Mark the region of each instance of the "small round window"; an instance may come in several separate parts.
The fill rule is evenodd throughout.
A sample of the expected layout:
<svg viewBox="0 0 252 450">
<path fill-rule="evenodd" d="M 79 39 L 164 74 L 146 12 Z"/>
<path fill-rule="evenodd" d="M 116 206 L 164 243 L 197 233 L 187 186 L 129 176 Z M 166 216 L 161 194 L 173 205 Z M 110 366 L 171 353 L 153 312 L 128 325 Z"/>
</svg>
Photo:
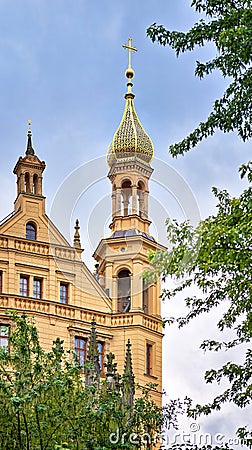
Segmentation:
<svg viewBox="0 0 252 450">
<path fill-rule="evenodd" d="M 36 240 L 36 227 L 33 223 L 29 222 L 26 225 L 26 239 L 32 240 Z"/>
</svg>

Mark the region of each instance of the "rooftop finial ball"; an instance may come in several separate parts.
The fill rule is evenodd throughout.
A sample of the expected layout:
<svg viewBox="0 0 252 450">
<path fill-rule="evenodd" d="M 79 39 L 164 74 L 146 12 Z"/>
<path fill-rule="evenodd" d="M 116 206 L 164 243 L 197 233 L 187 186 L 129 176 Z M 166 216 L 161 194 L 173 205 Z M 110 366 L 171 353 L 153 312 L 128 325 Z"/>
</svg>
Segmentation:
<svg viewBox="0 0 252 450">
<path fill-rule="evenodd" d="M 131 79 L 134 77 L 134 70 L 132 68 L 128 68 L 125 73 L 126 78 Z"/>
</svg>

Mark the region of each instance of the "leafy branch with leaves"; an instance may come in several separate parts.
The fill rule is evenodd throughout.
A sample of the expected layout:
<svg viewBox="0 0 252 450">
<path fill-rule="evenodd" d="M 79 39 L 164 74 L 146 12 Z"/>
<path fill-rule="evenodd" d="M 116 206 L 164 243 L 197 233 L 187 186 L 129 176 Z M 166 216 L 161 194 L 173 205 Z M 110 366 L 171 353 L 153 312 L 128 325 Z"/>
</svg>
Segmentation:
<svg viewBox="0 0 252 450">
<path fill-rule="evenodd" d="M 251 0 L 193 0 L 191 5 L 199 13 L 204 13 L 207 17 L 198 21 L 188 32 L 174 31 L 167 30 L 163 25 L 153 24 L 148 28 L 147 33 L 151 40 L 164 46 L 168 45 L 175 51 L 177 56 L 185 52 L 194 50 L 197 46 L 201 47 L 211 41 L 216 47 L 216 56 L 209 61 L 205 62 L 196 61 L 195 76 L 202 78 L 216 70 L 220 71 L 222 76 L 229 79 L 229 84 L 222 97 L 216 100 L 206 121 L 199 124 L 196 129 L 180 142 L 170 146 L 169 149 L 172 156 L 183 154 L 196 146 L 200 141 L 212 135 L 218 129 L 224 132 L 236 131 L 239 137 L 244 141 L 248 140 L 252 135 L 252 69 L 251 65 L 252 57 L 252 15 Z"/>
</svg>

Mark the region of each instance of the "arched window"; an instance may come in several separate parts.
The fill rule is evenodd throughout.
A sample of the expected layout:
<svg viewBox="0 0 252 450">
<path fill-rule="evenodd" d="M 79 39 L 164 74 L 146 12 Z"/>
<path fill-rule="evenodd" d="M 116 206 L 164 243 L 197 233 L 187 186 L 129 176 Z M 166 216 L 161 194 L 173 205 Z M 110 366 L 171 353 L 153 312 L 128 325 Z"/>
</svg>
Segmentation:
<svg viewBox="0 0 252 450">
<path fill-rule="evenodd" d="M 118 312 L 122 313 L 126 313 L 129 312 L 131 305 L 131 286 L 130 271 L 128 270 L 121 270 L 118 274 Z"/>
<path fill-rule="evenodd" d="M 27 171 L 25 174 L 25 191 L 26 193 L 30 193 L 30 175 Z"/>
<path fill-rule="evenodd" d="M 28 222 L 26 225 L 26 239 L 35 240 L 36 240 L 36 227 L 32 222 Z"/>
</svg>

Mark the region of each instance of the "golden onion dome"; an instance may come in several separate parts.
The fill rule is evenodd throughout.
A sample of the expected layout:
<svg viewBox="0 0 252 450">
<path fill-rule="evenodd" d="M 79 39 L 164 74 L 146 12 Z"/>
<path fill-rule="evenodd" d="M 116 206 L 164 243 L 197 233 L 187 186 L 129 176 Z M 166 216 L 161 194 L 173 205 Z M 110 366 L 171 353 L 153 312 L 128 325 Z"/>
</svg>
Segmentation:
<svg viewBox="0 0 252 450">
<path fill-rule="evenodd" d="M 132 91 L 133 82 L 131 81 L 134 75 L 133 69 L 129 66 L 125 73 L 128 80 L 127 85 L 128 91 L 125 95 L 126 102 L 123 116 L 119 126 L 113 137 L 112 141 L 109 146 L 107 152 L 107 162 L 110 168 L 116 161 L 125 160 L 130 160 L 133 158 L 137 158 L 146 164 L 150 163 L 154 155 L 154 147 L 150 137 L 148 135 L 144 129 L 137 115 L 134 105 L 134 95 Z"/>
</svg>

